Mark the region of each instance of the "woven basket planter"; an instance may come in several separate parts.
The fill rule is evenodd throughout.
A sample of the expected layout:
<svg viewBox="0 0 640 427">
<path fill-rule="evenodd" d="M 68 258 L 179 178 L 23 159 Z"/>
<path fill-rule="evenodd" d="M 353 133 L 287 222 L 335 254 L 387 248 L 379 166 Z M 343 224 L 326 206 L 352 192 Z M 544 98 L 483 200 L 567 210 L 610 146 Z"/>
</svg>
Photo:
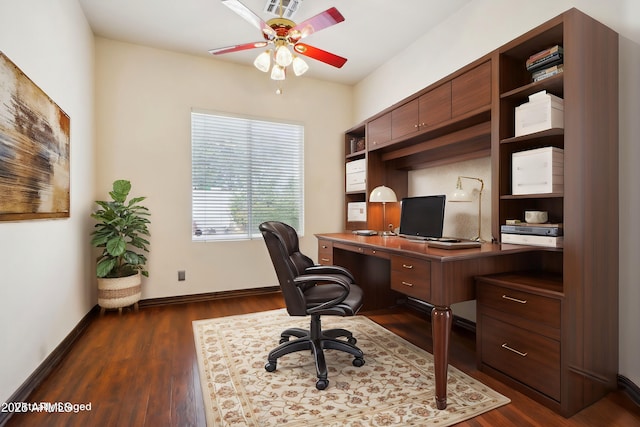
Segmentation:
<svg viewBox="0 0 640 427">
<path fill-rule="evenodd" d="M 107 309 L 117 309 L 121 312 L 123 308 L 133 305 L 136 312 L 138 308 L 138 302 L 141 298 L 141 275 L 139 271 L 136 275 L 118 278 L 98 278 L 98 303 L 101 308 L 101 315 Z"/>
</svg>

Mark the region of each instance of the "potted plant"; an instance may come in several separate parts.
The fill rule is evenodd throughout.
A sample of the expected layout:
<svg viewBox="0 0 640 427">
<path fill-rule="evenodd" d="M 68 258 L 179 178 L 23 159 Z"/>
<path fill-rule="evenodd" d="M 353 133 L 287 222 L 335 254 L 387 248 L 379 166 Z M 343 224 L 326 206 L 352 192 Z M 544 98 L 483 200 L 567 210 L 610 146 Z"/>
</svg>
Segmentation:
<svg viewBox="0 0 640 427">
<path fill-rule="evenodd" d="M 148 251 L 149 242 L 146 238 L 150 235 L 148 228 L 150 214 L 148 209 L 140 204 L 146 197 L 140 197 L 132 198 L 127 201 L 131 188 L 130 180 L 116 180 L 113 184 L 113 189 L 109 194 L 112 201 L 95 201 L 99 208 L 90 215 L 97 221 L 92 234 L 91 246 L 103 249 L 97 260 L 96 272 L 98 279 L 98 303 L 103 314 L 105 309 L 116 308 L 121 312 L 123 307 L 133 305 L 136 310 L 141 296 L 141 275 L 148 277 L 148 272 L 145 268 L 147 260 L 144 253 Z"/>
</svg>

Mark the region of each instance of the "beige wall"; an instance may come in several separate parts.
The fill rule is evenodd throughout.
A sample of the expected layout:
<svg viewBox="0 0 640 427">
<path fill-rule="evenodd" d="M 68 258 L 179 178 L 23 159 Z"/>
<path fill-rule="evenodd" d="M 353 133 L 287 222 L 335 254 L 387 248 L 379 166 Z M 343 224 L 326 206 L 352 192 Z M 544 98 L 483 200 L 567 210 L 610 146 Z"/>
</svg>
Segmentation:
<svg viewBox="0 0 640 427">
<path fill-rule="evenodd" d="M 147 203 L 152 215 L 149 263 L 150 278 L 145 279 L 143 298 L 163 297 L 277 285 L 277 281 L 262 240 L 235 242 L 191 242 L 191 174 L 190 113 L 192 109 L 236 113 L 254 117 L 292 120 L 305 125 L 305 234 L 301 243 L 303 251 L 315 258 L 318 246 L 313 233 L 339 231 L 342 227 L 343 146 L 343 133 L 352 123 L 352 87 L 304 78 L 290 78 L 285 85 L 283 95 L 278 96 L 268 76 L 250 67 L 227 64 L 208 57 L 191 56 L 98 38 L 96 42 L 96 71 L 97 195 L 104 199 L 113 179 L 131 179 L 134 194 L 148 196 Z M 177 270 L 186 270 L 186 282 L 177 282 Z"/>
<path fill-rule="evenodd" d="M 9 398 L 35 369 L 55 348 L 95 304 L 90 250 L 88 236 L 90 230 L 89 215 L 94 186 L 93 169 L 94 156 L 93 126 L 93 37 L 82 12 L 76 0 L 22 0 L 0 2 L 0 50 L 70 116 L 71 190 L 71 217 L 67 219 L 0 222 L 0 403 Z"/>
<path fill-rule="evenodd" d="M 572 7 L 577 8 L 612 28 L 620 34 L 620 292 L 620 364 L 619 373 L 628 377 L 636 384 L 640 384 L 640 336 L 635 329 L 640 322 L 640 312 L 636 308 L 640 298 L 640 265 L 636 262 L 640 249 L 640 226 L 635 214 L 640 211 L 640 194 L 635 183 L 640 182 L 640 170 L 637 166 L 640 162 L 640 123 L 637 118 L 640 107 L 640 37 L 640 3 L 635 0 L 615 0 L 604 2 L 597 0 L 540 0 L 535 2 L 506 0 L 474 0 L 427 33 L 355 86 L 355 116 L 357 121 L 361 121 L 471 62 L 536 26 Z M 442 170 L 433 167 L 413 174 L 413 191 L 450 192 L 449 179 L 442 181 Z M 489 163 L 479 169 L 477 162 L 457 164 L 458 174 L 487 177 L 491 174 Z M 466 303 L 455 308 L 453 313 L 474 319 L 475 310 Z M 469 204 L 466 215 L 472 215 L 477 206 Z M 445 223 L 452 222 L 451 211 L 447 211 Z M 489 209 L 482 216 L 490 217 Z"/>
<path fill-rule="evenodd" d="M 71 116 L 71 218 L 65 220 L 0 223 L 0 265 L 3 269 L 0 290 L 0 401 L 6 400 L 65 337 L 95 303 L 93 259 L 87 236 L 92 226 L 88 218 L 94 198 L 104 198 L 113 178 L 131 178 L 136 194 L 146 195 L 153 212 L 151 274 L 144 298 L 270 285 L 276 283 L 262 242 L 191 244 L 189 212 L 189 112 L 192 107 L 240 113 L 261 117 L 289 118 L 306 124 L 306 232 L 302 249 L 315 255 L 316 243 L 313 233 L 342 229 L 343 152 L 340 143 L 343 130 L 440 78 L 573 5 L 620 32 L 620 190 L 621 196 L 620 325 L 620 373 L 640 385 L 640 339 L 634 328 L 640 323 L 637 255 L 640 251 L 640 226 L 634 214 L 640 211 L 640 196 L 634 184 L 640 181 L 640 151 L 639 90 L 640 60 L 640 3 L 635 0 L 537 1 L 475 0 L 390 61 L 354 88 L 304 78 L 290 81 L 282 98 L 273 95 L 273 86 L 252 68 L 227 65 L 210 58 L 188 56 L 104 40 L 97 40 L 95 99 L 94 94 L 94 40 L 76 0 L 25 0 L 0 2 L 0 49 Z M 424 187 L 434 170 L 415 172 L 414 192 L 435 191 Z M 187 283 L 177 285 L 176 269 L 187 269 Z M 476 162 L 461 168 L 461 172 L 481 173 Z M 98 146 L 94 164 L 94 133 Z"/>
</svg>

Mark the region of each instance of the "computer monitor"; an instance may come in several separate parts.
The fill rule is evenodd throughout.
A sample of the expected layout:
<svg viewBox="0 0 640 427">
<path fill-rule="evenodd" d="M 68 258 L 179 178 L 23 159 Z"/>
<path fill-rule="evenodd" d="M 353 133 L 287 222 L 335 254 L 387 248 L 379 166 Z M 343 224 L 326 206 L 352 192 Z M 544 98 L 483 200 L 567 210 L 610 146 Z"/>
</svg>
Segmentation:
<svg viewBox="0 0 640 427">
<path fill-rule="evenodd" d="M 443 233 L 444 217 L 446 195 L 432 195 L 430 196 L 408 197 L 402 199 L 399 235 L 403 237 L 423 240 L 436 239 L 441 238 Z"/>
</svg>

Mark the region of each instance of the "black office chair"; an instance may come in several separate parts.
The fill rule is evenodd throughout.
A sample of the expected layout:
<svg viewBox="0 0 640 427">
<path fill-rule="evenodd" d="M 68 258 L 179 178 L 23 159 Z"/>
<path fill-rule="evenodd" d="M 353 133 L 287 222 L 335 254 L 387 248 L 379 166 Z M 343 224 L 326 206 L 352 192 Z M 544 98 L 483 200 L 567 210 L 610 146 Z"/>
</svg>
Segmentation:
<svg viewBox="0 0 640 427">
<path fill-rule="evenodd" d="M 320 391 L 328 387 L 327 369 L 323 349 L 333 349 L 343 351 L 354 355 L 353 365 L 357 367 L 364 365 L 363 353 L 356 345 L 356 341 L 351 332 L 344 329 L 321 330 L 321 315 L 355 316 L 362 305 L 363 295 L 362 289 L 354 284 L 355 280 L 347 269 L 337 266 L 314 265 L 313 261 L 299 251 L 299 242 L 297 232 L 290 226 L 281 222 L 272 221 L 260 224 L 259 228 L 263 236 L 276 272 L 289 315 L 294 316 L 311 316 L 310 330 L 295 328 L 288 329 L 282 332 L 279 346 L 270 351 L 265 369 L 270 372 L 276 371 L 277 359 L 287 354 L 304 350 L 312 350 L 315 361 L 318 380 L 315 387 Z M 291 336 L 297 338 L 290 341 Z"/>
</svg>

